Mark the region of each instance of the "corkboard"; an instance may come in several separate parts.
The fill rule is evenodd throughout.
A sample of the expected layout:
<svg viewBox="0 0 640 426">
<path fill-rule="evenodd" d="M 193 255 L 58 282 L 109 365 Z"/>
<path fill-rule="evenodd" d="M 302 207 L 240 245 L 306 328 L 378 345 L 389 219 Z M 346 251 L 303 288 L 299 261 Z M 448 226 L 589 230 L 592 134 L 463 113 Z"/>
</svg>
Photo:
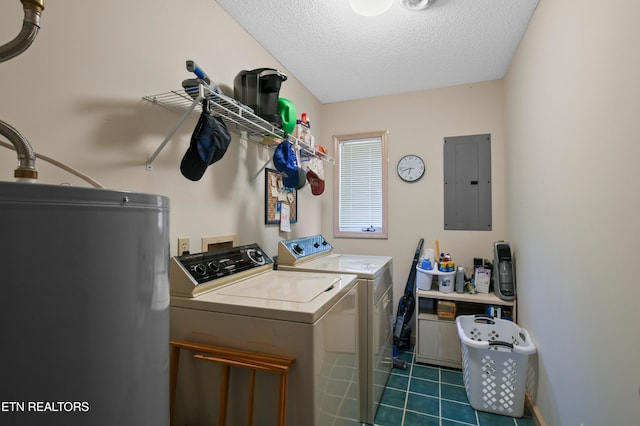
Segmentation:
<svg viewBox="0 0 640 426">
<path fill-rule="evenodd" d="M 285 188 L 282 182 L 282 175 L 277 170 L 266 168 L 265 171 L 265 224 L 280 224 L 280 208 L 282 203 L 290 204 L 290 223 L 297 223 L 297 190 L 294 188 Z"/>
</svg>

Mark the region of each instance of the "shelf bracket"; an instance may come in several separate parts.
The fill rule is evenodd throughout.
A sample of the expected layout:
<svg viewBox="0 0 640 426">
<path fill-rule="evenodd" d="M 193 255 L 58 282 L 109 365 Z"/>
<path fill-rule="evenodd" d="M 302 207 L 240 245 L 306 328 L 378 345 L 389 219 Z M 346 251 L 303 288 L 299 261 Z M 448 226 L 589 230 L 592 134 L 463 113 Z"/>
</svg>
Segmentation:
<svg viewBox="0 0 640 426">
<path fill-rule="evenodd" d="M 148 160 L 146 164 L 146 168 L 149 172 L 153 169 L 152 164 L 156 158 L 175 134 L 192 112 L 195 108 L 204 98 L 202 91 L 201 87 L 198 95 L 169 134 L 168 134 L 160 145 Z"/>
<path fill-rule="evenodd" d="M 250 182 L 252 182 L 258 178 L 259 176 L 266 168 L 272 161 L 272 159 L 269 159 L 250 179 Z"/>
</svg>

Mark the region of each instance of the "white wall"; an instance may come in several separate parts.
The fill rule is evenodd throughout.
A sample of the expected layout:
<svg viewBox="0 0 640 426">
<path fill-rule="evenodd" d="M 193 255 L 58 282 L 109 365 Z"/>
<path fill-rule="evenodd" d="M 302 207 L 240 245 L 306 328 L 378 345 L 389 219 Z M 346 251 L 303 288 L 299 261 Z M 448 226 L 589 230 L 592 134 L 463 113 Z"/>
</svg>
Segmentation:
<svg viewBox="0 0 640 426">
<path fill-rule="evenodd" d="M 638 251 L 640 192 L 637 187 L 640 180 L 640 48 L 639 3 L 623 0 L 607 2 L 575 2 L 568 0 L 542 0 L 529 27 L 505 80 L 507 192 L 507 213 L 509 221 L 509 237 L 518 255 L 518 286 L 521 324 L 530 331 L 539 349 L 539 384 L 537 403 L 548 425 L 571 426 L 638 425 L 640 421 L 640 336 L 636 319 L 640 289 L 635 276 Z"/>
<path fill-rule="evenodd" d="M 146 171 L 145 163 L 181 116 L 142 100 L 143 96 L 180 89 L 182 79 L 194 77 L 185 68 L 185 60 L 194 59 L 227 94 L 232 95 L 233 79 L 240 70 L 271 66 L 290 74 L 212 0 L 167 1 L 88 0 L 81 3 L 46 1 L 42 17 L 41 30 L 33 45 L 25 53 L 0 65 L 0 118 L 14 127 L 28 139 L 36 151 L 76 168 L 102 183 L 107 188 L 156 193 L 168 196 L 171 202 L 170 225 L 172 254 L 179 236 L 190 236 L 192 252 L 200 251 L 200 237 L 210 235 L 237 234 L 240 244 L 257 242 L 271 255 L 275 254 L 278 240 L 320 231 L 320 199 L 311 195 L 309 187 L 299 192 L 299 221 L 291 234 L 280 233 L 276 225 L 264 226 L 264 177 L 260 170 L 272 154 L 263 148 L 235 137 L 223 160 L 211 165 L 200 182 L 187 181 L 178 170 L 197 118 L 195 112 L 153 163 L 153 171 Z M 290 99 L 313 119 L 322 120 L 321 104 L 291 75 L 279 94 Z M 17 0 L 0 3 L 0 45 L 8 42 L 18 34 L 23 19 L 22 4 Z M 36 161 L 41 183 L 69 182 L 75 185 L 88 186 L 84 182 L 41 161 Z M 0 147 L 0 180 L 12 181 L 17 162 L 15 153 Z M 319 127 L 315 134 L 322 137 Z"/>
<path fill-rule="evenodd" d="M 419 239 L 424 238 L 424 248 L 435 248 L 435 239 L 439 240 L 441 251 L 449 252 L 457 264 L 472 267 L 474 257 L 493 258 L 492 246 L 495 241 L 506 237 L 505 188 L 503 85 L 501 80 L 482 83 L 323 105 L 324 143 L 330 145 L 333 135 L 382 130 L 388 130 L 389 172 L 388 184 L 389 196 L 389 239 L 383 240 L 331 239 L 337 252 L 378 255 L 392 255 L 394 264 L 394 291 L 396 302 L 403 294 L 412 261 Z M 443 190 L 443 137 L 479 134 L 491 133 L 493 231 L 444 231 Z M 406 154 L 419 154 L 426 162 L 426 176 L 414 183 L 405 183 L 397 175 L 396 166 L 399 159 Z M 333 237 L 332 214 L 322 216 L 322 232 L 328 239 Z M 323 201 L 323 212 L 332 212 L 333 199 L 327 196 Z"/>
</svg>

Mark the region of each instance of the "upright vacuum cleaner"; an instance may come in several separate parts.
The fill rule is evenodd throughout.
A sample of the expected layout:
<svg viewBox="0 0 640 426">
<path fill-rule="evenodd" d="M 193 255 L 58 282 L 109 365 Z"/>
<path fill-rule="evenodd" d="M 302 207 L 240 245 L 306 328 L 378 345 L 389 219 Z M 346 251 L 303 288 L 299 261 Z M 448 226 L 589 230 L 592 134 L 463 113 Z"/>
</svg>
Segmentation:
<svg viewBox="0 0 640 426">
<path fill-rule="evenodd" d="M 420 238 L 411 267 L 404 293 L 399 302 L 396 319 L 394 327 L 394 346 L 393 350 L 394 354 L 393 364 L 395 368 L 406 369 L 406 361 L 397 357 L 397 352 L 404 347 L 408 349 L 411 331 L 409 324 L 413 316 L 415 308 L 415 298 L 414 293 L 416 277 L 416 269 L 422 249 L 424 239 Z"/>
</svg>

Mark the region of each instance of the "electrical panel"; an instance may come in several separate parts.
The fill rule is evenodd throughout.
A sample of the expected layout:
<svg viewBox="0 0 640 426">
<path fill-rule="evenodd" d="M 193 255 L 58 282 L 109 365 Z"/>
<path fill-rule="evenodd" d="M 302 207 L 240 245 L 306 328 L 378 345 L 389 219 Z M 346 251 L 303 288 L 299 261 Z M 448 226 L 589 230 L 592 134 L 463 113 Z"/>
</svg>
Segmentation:
<svg viewBox="0 0 640 426">
<path fill-rule="evenodd" d="M 492 230 L 491 163 L 491 134 L 486 134 L 450 137 L 444 137 L 444 230 Z"/>
</svg>

